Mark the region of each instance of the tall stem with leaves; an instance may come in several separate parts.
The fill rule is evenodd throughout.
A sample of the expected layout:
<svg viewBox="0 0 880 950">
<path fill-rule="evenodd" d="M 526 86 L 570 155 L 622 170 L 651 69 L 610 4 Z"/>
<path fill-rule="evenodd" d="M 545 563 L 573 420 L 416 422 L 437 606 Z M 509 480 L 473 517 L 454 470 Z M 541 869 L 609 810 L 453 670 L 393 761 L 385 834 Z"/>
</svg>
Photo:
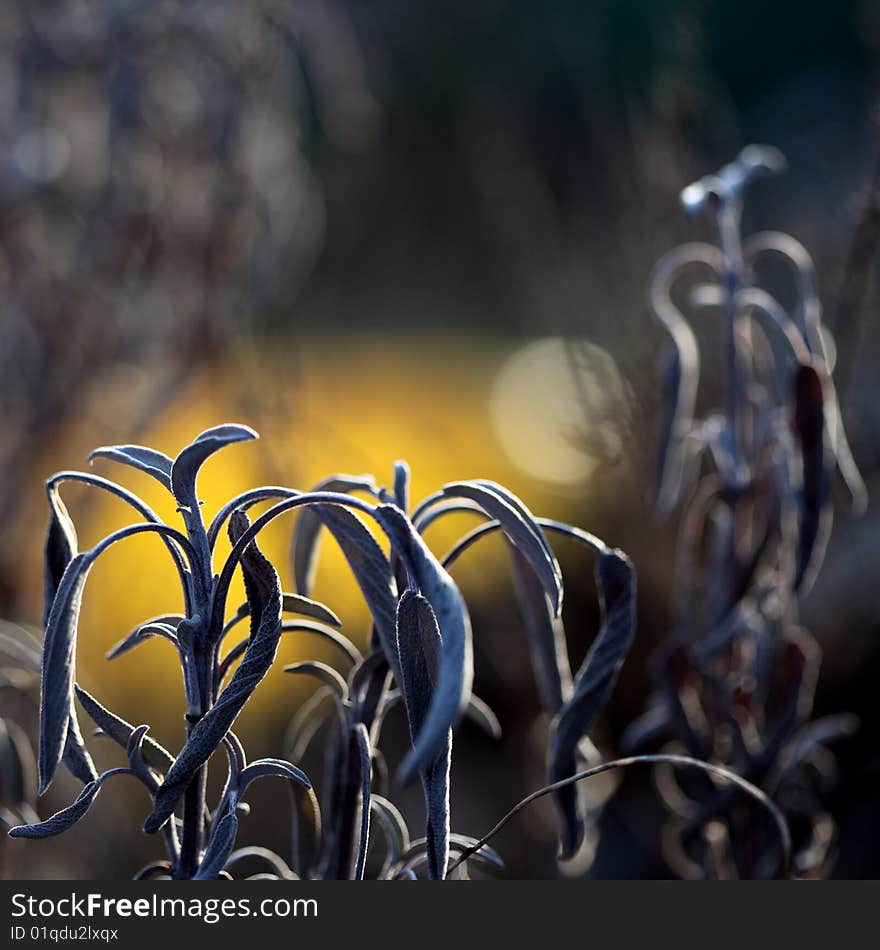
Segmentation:
<svg viewBox="0 0 880 950">
<path fill-rule="evenodd" d="M 812 262 L 804 248 L 790 235 L 769 231 L 742 238 L 741 214 L 744 195 L 752 182 L 786 167 L 780 152 L 767 146 L 749 146 L 730 164 L 684 189 L 681 198 L 687 211 L 712 213 L 718 230 L 718 245 L 694 243 L 673 250 L 658 262 L 651 282 L 650 305 L 671 340 L 665 378 L 667 410 L 661 442 L 658 507 L 664 515 L 686 500 L 677 555 L 678 622 L 657 660 L 658 691 L 648 712 L 630 728 L 625 740 L 630 748 L 664 737 L 673 741 L 669 749 L 724 763 L 786 805 L 797 831 L 794 867 L 801 874 L 821 874 L 833 854 L 833 822 L 821 805 L 833 761 L 824 744 L 854 728 L 850 716 L 817 723 L 809 720 L 820 655 L 816 642 L 799 622 L 799 604 L 820 566 L 831 523 L 831 489 L 835 478 L 845 490 L 856 513 L 866 506 L 865 489 L 846 440 L 834 385 Z M 704 780 L 682 781 L 670 769 L 658 764 L 655 777 L 672 815 L 664 840 L 669 862 L 687 876 L 767 876 L 776 865 L 734 789 L 719 789 Z M 725 373 L 723 412 L 695 418 L 700 362 L 697 338 L 685 313 L 720 310 Z M 796 305 L 790 313 L 759 281 L 761 263 L 769 256 L 783 259 L 794 278 Z"/>
</svg>

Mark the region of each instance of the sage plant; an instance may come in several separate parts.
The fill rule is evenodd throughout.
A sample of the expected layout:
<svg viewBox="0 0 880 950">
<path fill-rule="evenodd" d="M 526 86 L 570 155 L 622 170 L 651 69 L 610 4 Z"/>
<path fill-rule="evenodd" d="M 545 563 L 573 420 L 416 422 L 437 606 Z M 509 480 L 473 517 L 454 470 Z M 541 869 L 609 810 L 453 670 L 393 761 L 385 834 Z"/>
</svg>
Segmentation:
<svg viewBox="0 0 880 950">
<path fill-rule="evenodd" d="M 717 228 L 718 244 L 688 243 L 671 251 L 657 263 L 650 285 L 650 306 L 670 339 L 664 382 L 667 409 L 659 459 L 658 508 L 663 515 L 683 506 L 676 567 L 677 621 L 657 659 L 658 690 L 648 711 L 625 736 L 630 748 L 661 738 L 673 741 L 668 749 L 724 764 L 763 789 L 783 811 L 795 834 L 794 872 L 803 875 L 821 875 L 833 854 L 834 824 L 821 805 L 836 772 L 827 744 L 855 728 L 851 716 L 809 721 L 821 651 L 799 619 L 799 604 L 820 566 L 832 516 L 832 487 L 835 480 L 846 492 L 852 510 L 863 511 L 867 496 L 847 442 L 832 376 L 832 340 L 823 323 L 813 264 L 806 250 L 790 235 L 770 230 L 743 238 L 740 227 L 743 198 L 753 180 L 782 171 L 784 157 L 771 147 L 749 146 L 730 164 L 684 189 L 680 197 L 687 212 L 709 212 Z M 656 782 L 672 815 L 664 836 L 665 853 L 672 867 L 685 876 L 766 877 L 778 871 L 777 853 L 767 847 L 762 825 L 732 786 L 720 788 L 704 774 L 675 772 L 663 763 L 655 771 Z M 723 408 L 702 418 L 695 417 L 701 355 L 690 320 L 709 310 L 720 334 L 723 357 Z M 793 277 L 795 305 L 788 309 L 759 282 L 758 266 L 767 257 L 781 258 Z"/>
<path fill-rule="evenodd" d="M 408 467 L 398 462 L 391 490 L 377 486 L 372 477 L 333 476 L 308 492 L 273 486 L 252 489 L 228 501 L 206 526 L 196 484 L 200 467 L 223 446 L 257 437 L 246 425 L 223 425 L 203 432 L 174 458 L 133 444 L 98 448 L 90 458 L 108 459 L 149 473 L 173 495 L 183 528 L 166 524 L 138 497 L 119 484 L 95 474 L 65 470 L 47 480 L 50 518 L 45 547 L 45 633 L 42 647 L 39 788 L 44 793 L 63 764 L 84 786 L 73 803 L 47 820 L 13 827 L 12 837 L 46 838 L 63 832 L 84 815 L 108 779 L 127 774 L 143 784 L 152 802 L 143 830 L 163 837 L 166 853 L 137 876 L 200 879 L 227 877 L 242 858 L 260 858 L 268 869 L 257 877 L 363 878 L 373 827 L 380 826 L 386 854 L 379 877 L 412 878 L 425 865 L 431 879 L 466 873 L 467 861 L 500 862 L 485 841 L 450 833 L 450 766 L 453 730 L 462 714 L 471 714 L 493 732 L 499 728 L 493 713 L 472 692 L 472 632 L 466 604 L 448 569 L 480 537 L 500 532 L 510 548 L 528 645 L 545 707 L 554 714 L 549 740 L 548 772 L 561 816 L 561 853 L 573 854 L 583 835 L 583 817 L 575 791 L 585 737 L 605 702 L 632 641 L 635 624 L 635 574 L 626 556 L 580 529 L 535 517 L 517 497 L 490 480 L 453 482 L 411 509 Z M 160 746 L 145 725 L 134 726 L 109 710 L 75 681 L 79 608 L 91 567 L 108 548 L 135 535 L 157 534 L 177 572 L 184 612 L 161 614 L 142 623 L 109 652 L 111 660 L 155 636 L 171 642 L 184 686 L 186 738 L 176 754 Z M 290 733 L 294 761 L 278 757 L 249 761 L 232 726 L 273 663 L 283 634 L 319 636 L 336 648 L 343 671 L 319 661 L 293 664 L 289 672 L 318 678 L 322 688 L 297 712 Z M 567 536 L 595 551 L 603 624 L 577 675 L 571 676 L 561 621 L 564 581 L 548 535 Z M 370 611 L 373 629 L 365 655 L 341 631 L 338 615 L 310 595 L 321 536 L 326 532 L 339 544 Z M 289 861 L 270 849 L 234 847 L 249 784 L 267 775 L 282 778 L 292 794 L 294 849 Z M 424 792 L 427 832 L 415 841 L 387 794 L 390 783 L 378 745 L 385 712 L 400 700 L 406 707 L 412 743 L 396 774 L 402 783 L 420 779 Z M 112 494 L 136 512 L 138 521 L 108 535 L 87 551 L 79 551 L 73 522 L 59 493 L 62 485 L 73 480 Z M 278 572 L 257 546 L 259 532 L 287 511 L 298 514 L 291 544 L 296 593 L 283 592 Z M 440 561 L 426 545 L 422 532 L 437 518 L 465 510 L 483 520 Z M 326 749 L 327 774 L 319 804 L 307 774 L 296 765 L 328 711 L 334 725 Z M 79 707 L 125 754 L 124 764 L 97 774 L 79 726 Z M 217 802 L 206 802 L 208 760 L 222 746 L 228 759 L 226 782 Z M 248 599 L 238 607 L 229 604 L 230 582 L 240 569 Z M 232 549 L 221 564 L 216 555 L 216 541 L 226 529 Z M 388 543 L 388 556 L 367 523 Z M 252 508 L 271 504 L 252 519 Z"/>
</svg>

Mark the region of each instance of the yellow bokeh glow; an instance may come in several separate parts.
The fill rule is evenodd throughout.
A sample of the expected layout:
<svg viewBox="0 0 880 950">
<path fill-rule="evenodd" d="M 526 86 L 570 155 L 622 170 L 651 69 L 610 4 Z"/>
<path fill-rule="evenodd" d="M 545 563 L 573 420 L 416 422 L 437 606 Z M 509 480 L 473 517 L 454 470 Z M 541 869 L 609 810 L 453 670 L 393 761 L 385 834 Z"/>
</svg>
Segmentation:
<svg viewBox="0 0 880 950">
<path fill-rule="evenodd" d="M 411 465 L 413 500 L 419 499 L 451 480 L 479 477 L 496 479 L 520 494 L 535 511 L 562 518 L 571 502 L 522 469 L 501 449 L 489 410 L 491 382 L 507 355 L 506 348 L 478 341 L 464 348 L 429 337 L 401 343 L 382 338 L 357 338 L 340 345 L 337 339 L 299 345 L 292 359 L 267 350 L 218 362 L 189 381 L 136 439 L 122 433 L 116 441 L 138 441 L 174 455 L 202 429 L 224 422 L 245 422 L 261 432 L 260 442 L 230 445 L 204 465 L 198 485 L 206 521 L 231 496 L 260 484 L 281 484 L 304 489 L 333 472 L 372 473 L 380 484 L 391 483 L 393 461 L 403 457 Z M 86 585 L 77 655 L 79 681 L 120 714 L 134 723 L 151 722 L 157 738 L 176 748 L 182 736 L 183 697 L 179 671 L 172 645 L 156 638 L 110 663 L 104 660 L 106 650 L 148 616 L 180 610 L 181 599 L 175 573 L 161 540 L 142 535 L 114 547 L 98 561 Z M 277 722 L 292 713 L 312 683 L 298 684 L 281 670 L 282 665 L 307 657 L 338 663 L 332 649 L 306 634 L 292 634 L 283 641 L 276 664 L 236 728 L 245 736 L 267 715 Z M 340 552 L 328 536 L 322 546 L 314 595 L 332 607 L 343 619 L 343 632 L 364 648 L 370 627 L 369 616 Z M 114 497 L 70 485 L 63 491 L 85 549 L 108 532 L 138 518 Z M 455 572 L 468 598 L 489 597 L 508 581 L 500 544 L 489 539 L 482 550 L 464 557 Z M 172 525 L 180 524 L 172 500 L 149 475 L 100 459 L 92 469 L 133 489 Z M 77 468 L 96 441 L 85 421 L 52 449 L 41 476 L 56 468 Z M 288 554 L 294 514 L 282 516 L 261 535 L 260 546 L 280 569 L 284 589 L 293 590 Z M 427 538 L 433 549 L 441 554 L 475 522 L 472 515 L 458 515 L 429 528 Z M 27 577 L 32 602 L 39 602 L 39 532 L 30 532 Z M 31 524 L 45 524 L 45 503 L 41 498 L 28 517 Z M 230 598 L 230 612 L 245 598 L 238 577 Z M 218 572 L 230 545 L 224 537 L 218 546 L 215 568 Z"/>
</svg>

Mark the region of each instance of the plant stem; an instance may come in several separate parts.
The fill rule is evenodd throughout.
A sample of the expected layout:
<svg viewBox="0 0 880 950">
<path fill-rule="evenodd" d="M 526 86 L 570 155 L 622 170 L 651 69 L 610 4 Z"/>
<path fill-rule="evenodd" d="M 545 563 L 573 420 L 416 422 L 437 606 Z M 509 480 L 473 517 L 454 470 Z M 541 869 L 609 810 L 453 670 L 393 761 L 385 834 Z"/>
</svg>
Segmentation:
<svg viewBox="0 0 880 950">
<path fill-rule="evenodd" d="M 779 835 L 782 858 L 782 875 L 787 878 L 791 875 L 792 841 L 787 821 L 778 807 L 763 790 L 728 769 L 687 756 L 672 754 L 648 754 L 621 758 L 603 763 L 536 790 L 517 803 L 494 827 L 474 844 L 462 849 L 457 859 L 448 866 L 446 877 L 483 847 L 523 809 L 534 801 L 568 786 L 608 771 L 633 765 L 665 763 L 685 767 L 694 767 L 734 785 L 749 795 L 767 810 L 774 822 Z"/>
<path fill-rule="evenodd" d="M 207 768 L 203 765 L 199 769 L 187 788 L 184 798 L 182 835 L 178 877 L 182 879 L 191 879 L 197 871 L 202 851 L 207 772 Z"/>
<path fill-rule="evenodd" d="M 191 879 L 197 872 L 203 850 L 205 823 L 207 775 L 207 764 L 203 764 L 192 778 L 184 794 L 183 819 L 178 876 L 182 879 Z M 198 718 L 187 715 L 187 737 L 213 701 L 212 674 L 214 653 L 197 642 L 195 646 L 195 663 L 200 694 Z"/>
</svg>

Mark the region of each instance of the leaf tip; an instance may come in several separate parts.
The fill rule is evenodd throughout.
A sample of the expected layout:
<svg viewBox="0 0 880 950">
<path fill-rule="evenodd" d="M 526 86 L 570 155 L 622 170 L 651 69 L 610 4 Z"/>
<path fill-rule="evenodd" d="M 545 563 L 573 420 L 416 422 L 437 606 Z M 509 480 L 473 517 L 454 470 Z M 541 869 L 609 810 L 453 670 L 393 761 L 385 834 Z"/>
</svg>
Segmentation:
<svg viewBox="0 0 880 950">
<path fill-rule="evenodd" d="M 153 834 L 161 829 L 168 819 L 155 811 L 153 811 L 144 822 L 143 831 L 147 834 Z"/>
</svg>

